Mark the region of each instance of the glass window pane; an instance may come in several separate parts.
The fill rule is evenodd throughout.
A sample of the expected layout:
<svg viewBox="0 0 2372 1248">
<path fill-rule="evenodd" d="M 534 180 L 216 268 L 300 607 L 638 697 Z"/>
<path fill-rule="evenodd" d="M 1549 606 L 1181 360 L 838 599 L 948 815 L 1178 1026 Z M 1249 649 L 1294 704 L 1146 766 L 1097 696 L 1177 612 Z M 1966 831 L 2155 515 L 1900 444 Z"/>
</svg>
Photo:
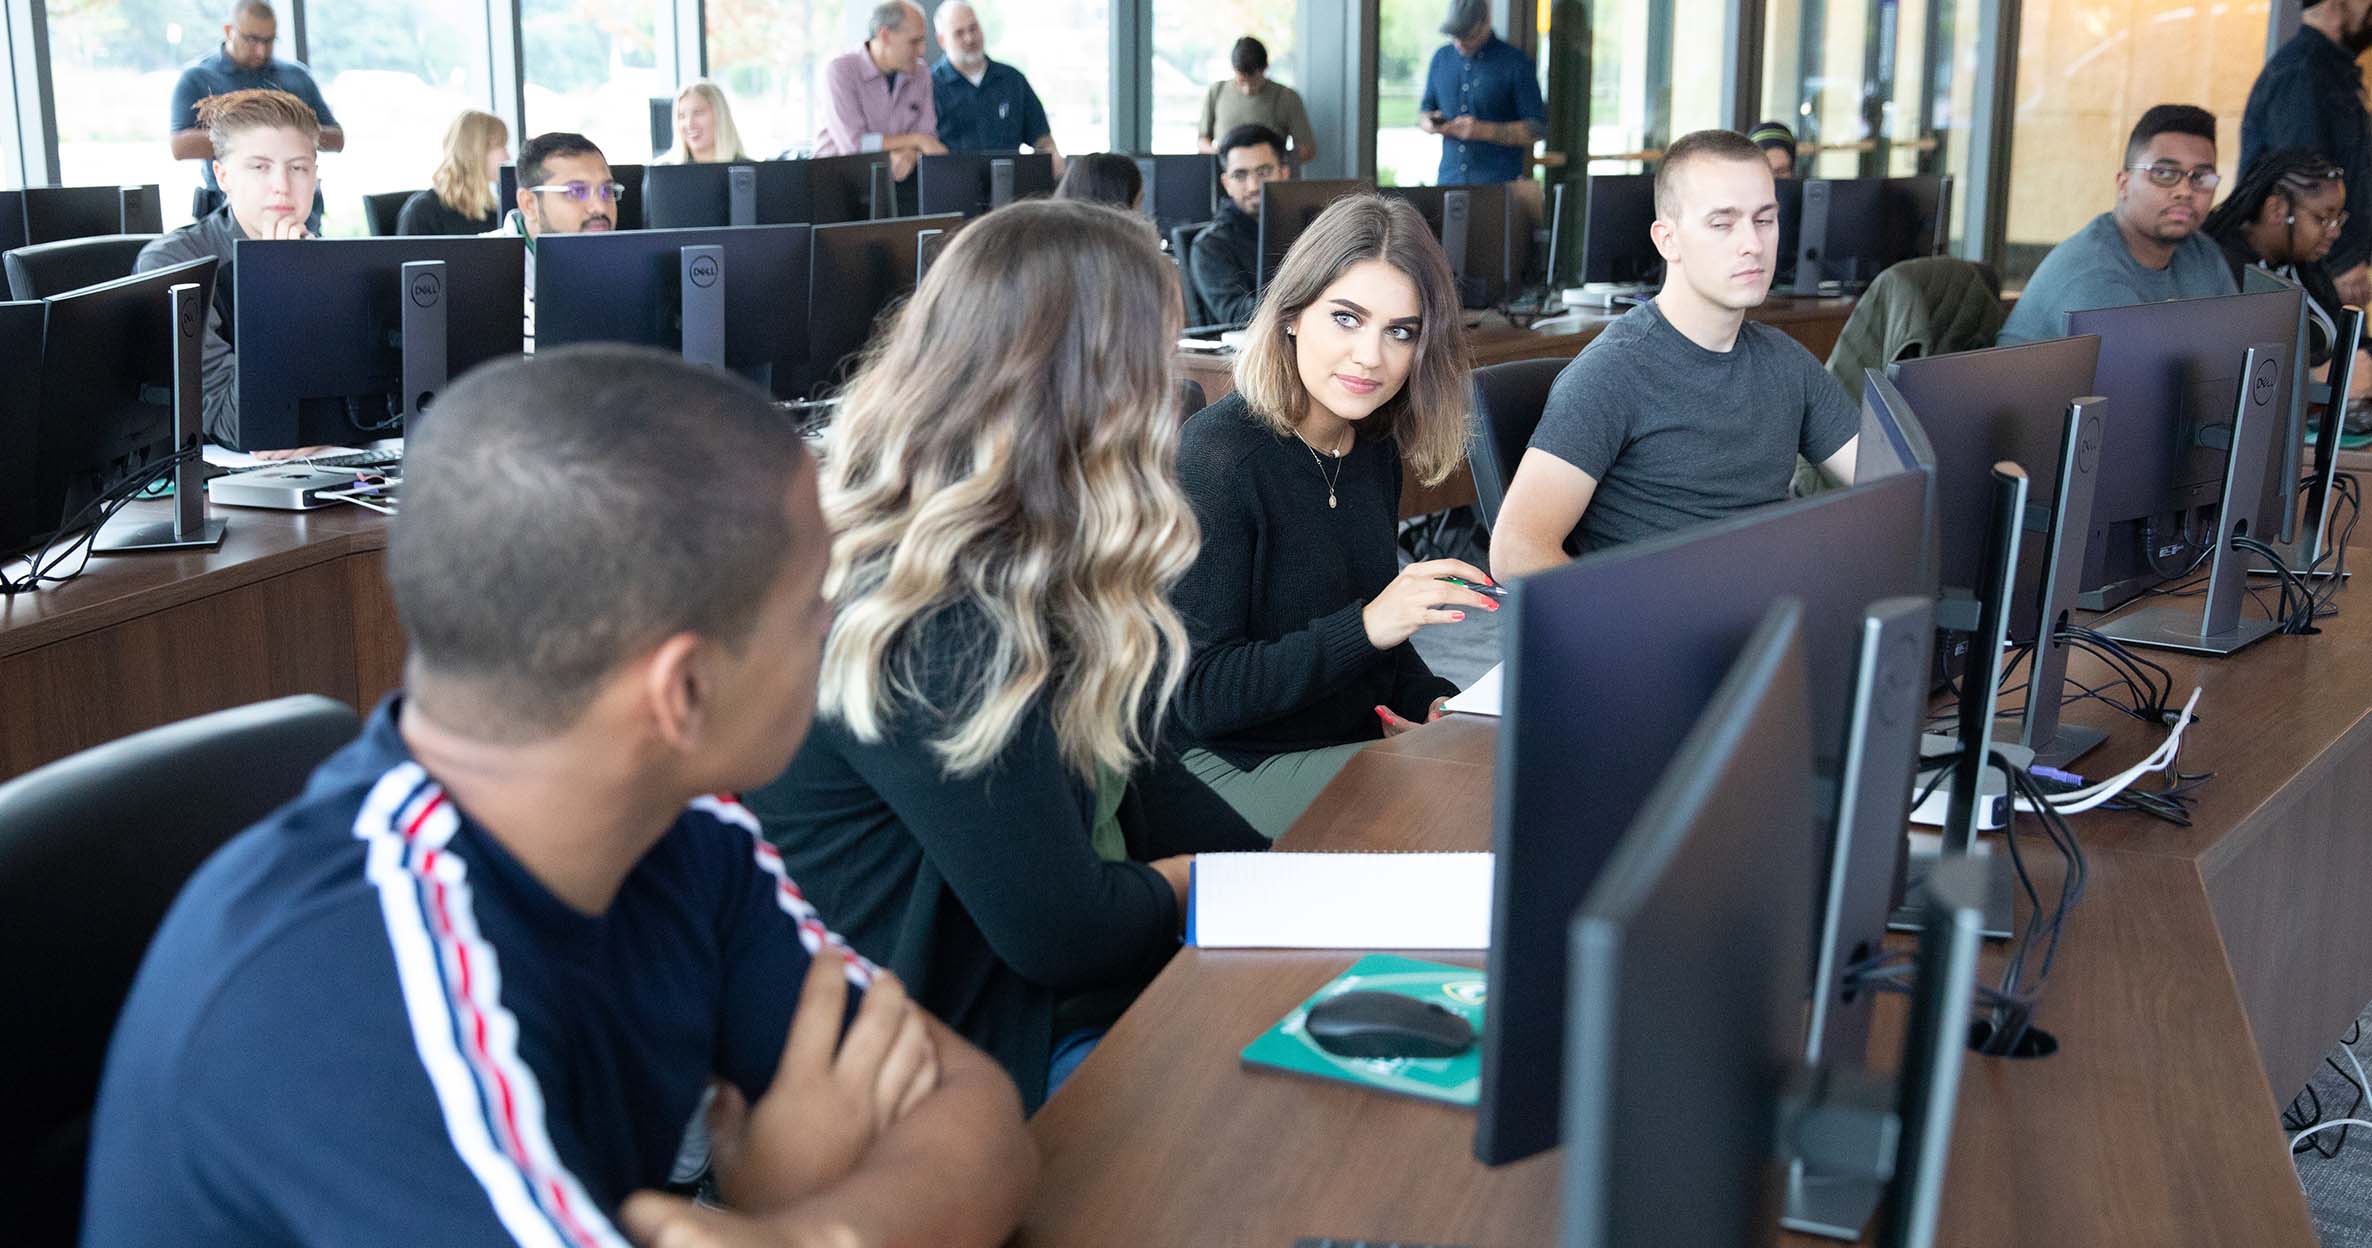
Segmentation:
<svg viewBox="0 0 2372 1248">
<path fill-rule="evenodd" d="M 1286 85 L 1300 88 L 1296 42 L 1298 0 L 1153 0 L 1152 76 L 1153 111 L 1151 135 L 1154 151 L 1168 153 L 1196 152 L 1202 104 L 1210 84 L 1233 77 L 1230 54 L 1236 39 L 1250 34 L 1265 44 L 1269 57 L 1268 76 Z M 1320 134 L 1315 139 L 1322 154 L 1337 141 Z"/>
<path fill-rule="evenodd" d="M 1106 150 L 1111 146 L 1109 0 L 1005 0 L 997 5 L 981 0 L 975 10 L 981 22 L 988 55 L 1022 70 L 1039 96 L 1058 147 L 1065 153 L 1082 154 Z M 1183 148 L 1158 150 L 1194 151 L 1191 137 Z"/>
<path fill-rule="evenodd" d="M 442 155 L 443 135 L 453 116 L 465 108 L 490 108 L 482 0 L 415 0 L 399 7 L 365 0 L 307 0 L 308 40 L 315 79 L 344 127 L 346 151 L 322 159 L 325 234 L 357 237 L 367 232 L 358 197 L 362 195 L 425 188 Z"/>
<path fill-rule="evenodd" d="M 846 37 L 839 5 L 815 0 L 708 0 L 705 11 L 710 76 L 724 86 L 748 154 L 763 158 L 811 146 L 820 126 L 815 80 L 824 62 L 857 43 Z"/>
<path fill-rule="evenodd" d="M 1728 37 L 1724 0 L 1591 0 L 1591 101 L 1588 172 L 1595 174 L 1642 172 L 1648 167 L 1641 157 L 1694 130 L 1724 125 L 1721 42 Z"/>
<path fill-rule="evenodd" d="M 1768 0 L 1762 116 L 1788 123 L 1798 137 L 1801 176 L 1835 178 L 1948 174 L 1955 176 L 1953 218 L 1955 232 L 1965 217 L 1969 148 L 1968 119 L 1977 69 L 1974 6 L 1957 0 Z"/>
<path fill-rule="evenodd" d="M 648 101 L 655 96 L 673 96 L 672 74 L 662 72 L 656 58 L 656 27 L 668 11 L 658 0 L 520 0 L 526 126 L 530 135 L 558 130 L 584 133 L 614 162 L 643 163 L 652 156 Z"/>
<path fill-rule="evenodd" d="M 2027 0 L 2022 13 L 2006 231 L 2005 279 L 2025 279 L 2053 246 L 2114 205 L 2114 180 L 2128 133 L 2143 112 L 2158 103 L 2190 103 L 2206 108 L 2218 118 L 2218 155 L 2228 188 L 2236 181 L 2240 124 L 2249 91 L 2264 59 L 2268 15 L 2264 5 L 2195 5 L 2186 0 Z"/>
<path fill-rule="evenodd" d="M 199 162 L 175 162 L 167 145 L 171 95 L 183 64 L 219 50 L 227 5 L 193 0 L 170 0 L 132 5 L 120 0 L 90 0 L 86 3 L 47 6 L 62 182 L 69 185 L 159 183 L 162 189 L 164 223 L 168 229 L 188 221 L 193 190 L 201 183 Z"/>
<path fill-rule="evenodd" d="M 1431 185 L 1437 181 L 1440 158 L 1440 140 L 1417 129 L 1416 118 L 1431 57 L 1445 40 L 1438 32 L 1445 6 L 1437 0 L 1380 0 L 1378 18 L 1378 68 L 1376 161 L 1378 182 L 1382 185 Z"/>
</svg>

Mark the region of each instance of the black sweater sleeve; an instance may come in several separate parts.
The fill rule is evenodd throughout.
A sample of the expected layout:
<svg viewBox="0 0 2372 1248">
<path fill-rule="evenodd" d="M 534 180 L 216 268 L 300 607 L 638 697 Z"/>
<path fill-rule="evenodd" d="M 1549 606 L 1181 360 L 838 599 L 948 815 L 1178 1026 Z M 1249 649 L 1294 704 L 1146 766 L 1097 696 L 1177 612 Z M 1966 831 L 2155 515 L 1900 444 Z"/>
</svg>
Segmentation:
<svg viewBox="0 0 2372 1248">
<path fill-rule="evenodd" d="M 1179 916 L 1173 892 L 1160 874 L 1137 862 L 1103 862 L 1092 851 L 1092 801 L 1084 782 L 1064 765 L 1049 716 L 1033 707 L 996 763 L 974 776 L 949 777 L 921 733 L 891 732 L 879 743 L 850 742 L 847 759 L 915 838 L 999 959 L 1022 978 L 1065 993 L 1132 981 L 1160 965 L 1178 946 Z M 920 691 L 929 706 L 959 706 L 963 694 L 953 681 L 924 673 Z M 905 723 L 929 722 L 935 734 L 937 717 L 906 716 Z"/>
<path fill-rule="evenodd" d="M 1240 470 L 1242 455 L 1228 453 L 1220 440 L 1209 436 L 1211 425 L 1191 423 L 1179 463 L 1180 478 L 1203 534 L 1201 552 L 1172 595 L 1189 631 L 1193 655 L 1175 708 L 1187 739 L 1208 742 L 1302 709 L 1320 694 L 1377 657 L 1361 616 L 1367 600 L 1359 599 L 1269 642 L 1251 638 L 1254 549 L 1258 539 L 1255 501 Z"/>
<path fill-rule="evenodd" d="M 1430 714 L 1434 698 L 1455 695 L 1459 687 L 1446 678 L 1434 675 L 1412 644 L 1404 643 L 1392 651 L 1394 683 L 1392 707 L 1396 714 L 1413 722 L 1423 723 Z"/>
</svg>

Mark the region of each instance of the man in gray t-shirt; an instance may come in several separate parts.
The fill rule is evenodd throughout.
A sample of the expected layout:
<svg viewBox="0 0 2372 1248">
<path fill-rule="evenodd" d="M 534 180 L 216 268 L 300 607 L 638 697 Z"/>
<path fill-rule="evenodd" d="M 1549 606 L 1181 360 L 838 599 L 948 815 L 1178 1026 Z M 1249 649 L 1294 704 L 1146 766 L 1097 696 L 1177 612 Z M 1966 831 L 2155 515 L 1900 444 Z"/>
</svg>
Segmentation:
<svg viewBox="0 0 2372 1248">
<path fill-rule="evenodd" d="M 1745 313 L 1766 299 L 1777 249 L 1777 201 L 1772 176 L 1759 148 L 1734 131 L 1699 131 L 1672 144 L 1657 175 L 1654 240 L 1667 265 L 1666 284 L 1653 302 L 1634 309 L 1605 330 L 1559 377 L 1506 495 L 1492 537 L 1492 573 L 1503 581 L 1562 563 L 1573 554 L 1667 533 L 1785 498 L 1799 453 L 1837 483 L 1851 481 L 1859 414 L 1841 386 L 1806 349 L 1775 327 L 1745 320 Z"/>
<path fill-rule="evenodd" d="M 2113 210 L 2098 216 L 2051 251 L 2026 284 L 1998 339 L 2003 345 L 2065 336 L 2067 312 L 2236 293 L 2235 281 L 2217 245 L 2200 230 L 2220 179 L 2216 169 L 2215 118 L 2205 110 L 2186 105 L 2158 105 L 2146 111 L 2129 138 L 2123 167 L 2116 176 L 2117 198 Z"/>
</svg>

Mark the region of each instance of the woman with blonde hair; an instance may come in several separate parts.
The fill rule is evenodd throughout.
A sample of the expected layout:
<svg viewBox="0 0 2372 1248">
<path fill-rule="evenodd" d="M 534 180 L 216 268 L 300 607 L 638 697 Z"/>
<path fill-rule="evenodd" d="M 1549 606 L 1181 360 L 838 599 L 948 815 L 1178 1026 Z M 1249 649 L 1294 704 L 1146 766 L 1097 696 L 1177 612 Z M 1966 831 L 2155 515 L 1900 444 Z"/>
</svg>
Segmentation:
<svg viewBox="0 0 2372 1248">
<path fill-rule="evenodd" d="M 703 79 L 687 84 L 676 94 L 674 106 L 674 142 L 668 151 L 655 158 L 656 164 L 712 163 L 748 160 L 725 94 L 717 83 Z"/>
<path fill-rule="evenodd" d="M 783 777 L 746 797 L 791 872 L 861 953 L 895 970 L 923 1005 L 1002 1062 L 1034 1109 L 1177 947 L 1191 852 L 1264 844 L 1157 742 L 1186 665 L 1188 639 L 1167 594 L 1195 556 L 1196 524 L 1173 476 L 1178 433 L 1169 354 L 1181 326 L 1177 281 L 1144 217 L 1085 202 L 1031 199 L 967 223 L 883 332 L 844 395 L 825 462 L 822 506 L 835 538 L 824 594 L 836 615 L 823 658 L 817 725 Z"/>
<path fill-rule="evenodd" d="M 1419 629 L 1463 621 L 1465 611 L 1496 611 L 1488 575 L 1462 560 L 1440 559 L 1399 567 L 1396 532 L 1404 475 L 1437 484 L 1462 461 L 1469 405 L 1469 369 L 1458 291 L 1445 254 L 1408 203 L 1368 193 L 1336 199 L 1295 242 L 1259 303 L 1235 368 L 1236 391 L 1187 421 L 1179 470 L 1205 542 L 1174 597 L 1192 637 L 1193 656 L 1177 704 L 1190 768 L 1265 836 L 1281 834 L 1358 748 L 1436 716 L 1455 685 L 1433 674 L 1408 641 Z"/>
<path fill-rule="evenodd" d="M 413 194 L 398 213 L 398 235 L 480 235 L 498 227 L 500 219 L 496 190 L 500 167 L 508 158 L 509 130 L 500 118 L 480 110 L 464 110 L 450 123 L 444 139 L 442 161 L 431 177 L 431 189 Z"/>
</svg>

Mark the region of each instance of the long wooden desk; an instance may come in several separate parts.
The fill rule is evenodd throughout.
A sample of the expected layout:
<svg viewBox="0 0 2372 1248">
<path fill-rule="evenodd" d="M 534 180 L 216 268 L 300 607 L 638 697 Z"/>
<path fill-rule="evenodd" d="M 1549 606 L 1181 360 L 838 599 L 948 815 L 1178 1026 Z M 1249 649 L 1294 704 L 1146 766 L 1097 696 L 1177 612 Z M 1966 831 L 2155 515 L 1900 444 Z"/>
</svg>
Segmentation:
<svg viewBox="0 0 2372 1248">
<path fill-rule="evenodd" d="M 2372 602 L 2347 595 L 2320 637 L 2273 637 L 2228 660 L 2190 660 L 2159 654 L 2182 692 L 2205 690 L 2180 763 L 2212 771 L 2190 828 L 2099 811 L 2074 821 L 2093 873 L 2038 1018 L 2063 1044 L 2057 1055 L 2029 1062 L 1971 1056 L 1964 1079 L 1945 1205 L 1946 1243 L 1961 1245 L 2313 1245 L 2316 1241 L 2276 1114 L 2372 994 L 2372 929 L 2359 920 L 2372 860 Z M 1353 961 L 1352 954 L 1187 951 L 1180 954 L 1032 1124 L 1048 1165 L 1019 1242 L 1032 1245 L 1211 1242 L 1284 1245 L 1302 1233 L 1494 1246 L 1553 1243 L 1559 1204 L 1556 1154 L 1493 1171 L 1471 1160 L 1471 1113 L 1240 1068 L 1239 1048 Z M 1304 850 L 1489 848 L 1494 723 L 1456 717 L 1362 752 L 1278 846 Z M 2110 740 L 2080 765 L 2101 775 L 2149 751 L 2153 730 L 2081 704 L 2068 717 L 2110 729 Z M 2022 841 L 2050 899 L 2062 868 L 2039 837 Z M 1877 1052 L 1898 1043 L 1902 1001 L 1881 1002 Z M 1687 1147 L 1679 1129 L 1648 1147 Z M 2079 656 L 2076 676 L 2099 672 Z"/>
<path fill-rule="evenodd" d="M 1623 312 L 1580 312 L 1546 321 L 1532 329 L 1518 328 L 1499 319 L 1468 333 L 1471 362 L 1476 367 L 1519 360 L 1572 358 Z M 1751 319 L 1781 327 L 1820 359 L 1827 359 L 1855 303 L 1851 297 L 1825 298 L 1774 296 L 1748 314 Z M 1475 502 L 1476 494 L 1470 470 L 1462 463 L 1442 484 L 1428 488 L 1411 479 L 1404 487 L 1401 515 L 1424 515 Z M 1208 401 L 1215 401 L 1233 392 L 1233 353 L 1178 352 L 1173 361 L 1180 377 L 1200 384 Z"/>
<path fill-rule="evenodd" d="M 0 721 L 0 780 L 122 735 L 217 709 L 299 692 L 324 693 L 365 710 L 400 681 L 403 644 L 383 575 L 388 518 L 354 506 L 298 513 L 216 507 L 211 514 L 230 521 L 225 543 L 214 551 L 95 556 L 84 577 L 0 600 L 0 687 L 7 699 Z M 135 522 L 168 518 L 167 503 L 132 504 L 123 518 Z"/>
</svg>

